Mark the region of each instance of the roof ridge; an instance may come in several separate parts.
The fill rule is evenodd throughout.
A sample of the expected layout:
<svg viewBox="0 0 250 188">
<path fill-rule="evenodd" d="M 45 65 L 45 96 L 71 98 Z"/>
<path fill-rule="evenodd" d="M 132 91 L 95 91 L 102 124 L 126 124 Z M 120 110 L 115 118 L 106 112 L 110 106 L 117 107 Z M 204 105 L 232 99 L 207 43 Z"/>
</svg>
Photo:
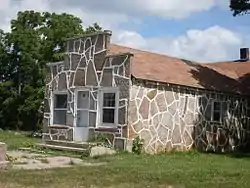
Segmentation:
<svg viewBox="0 0 250 188">
<path fill-rule="evenodd" d="M 148 53 L 161 56 L 165 57 L 172 58 L 180 60 L 184 60 L 197 63 L 201 64 L 201 63 L 194 61 L 182 58 L 169 55 L 157 52 L 155 52 L 147 50 L 137 48 L 125 46 L 121 44 L 111 43 L 111 45 L 114 45 L 120 47 L 129 49 L 133 51 L 134 50 L 138 51 L 139 52 Z M 131 53 L 133 53 L 132 51 Z"/>
<path fill-rule="evenodd" d="M 157 82 L 171 83 L 179 85 L 184 85 L 188 87 L 193 87 L 197 88 L 204 89 L 218 90 L 224 92 L 228 92 L 236 94 L 250 94 L 250 87 L 247 86 L 250 82 L 238 83 L 238 79 L 247 73 L 250 73 L 250 63 L 240 63 L 235 62 L 221 63 L 203 63 L 199 62 L 191 61 L 154 52 L 133 48 L 119 44 L 111 43 L 108 52 L 110 54 L 125 53 L 129 52 L 134 55 L 131 61 L 131 69 L 132 73 L 136 78 L 149 80 L 153 80 Z"/>
</svg>

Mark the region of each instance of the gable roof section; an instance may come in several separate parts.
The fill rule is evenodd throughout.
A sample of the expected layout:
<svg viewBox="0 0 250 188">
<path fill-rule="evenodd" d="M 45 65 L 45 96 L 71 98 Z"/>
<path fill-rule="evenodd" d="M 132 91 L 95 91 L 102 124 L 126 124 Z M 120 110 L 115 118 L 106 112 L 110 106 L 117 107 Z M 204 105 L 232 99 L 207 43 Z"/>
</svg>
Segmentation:
<svg viewBox="0 0 250 188">
<path fill-rule="evenodd" d="M 250 95 L 250 62 L 229 62 L 215 63 L 203 64 L 160 54 L 139 50 L 126 47 L 114 44 L 110 44 L 108 51 L 108 55 L 113 55 L 121 53 L 128 53 L 128 52 L 133 54 L 131 66 L 131 74 L 136 78 L 179 85 L 198 88 L 205 89 L 214 90 L 233 93 L 244 94 Z"/>
</svg>

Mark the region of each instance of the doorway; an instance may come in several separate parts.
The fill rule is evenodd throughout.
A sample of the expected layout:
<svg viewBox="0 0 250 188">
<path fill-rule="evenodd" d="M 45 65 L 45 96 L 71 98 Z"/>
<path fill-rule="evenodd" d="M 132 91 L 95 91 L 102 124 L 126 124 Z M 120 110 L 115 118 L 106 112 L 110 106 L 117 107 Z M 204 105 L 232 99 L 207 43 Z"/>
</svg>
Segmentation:
<svg viewBox="0 0 250 188">
<path fill-rule="evenodd" d="M 86 141 L 88 140 L 89 126 L 89 116 L 90 94 L 88 90 L 78 90 L 76 94 L 76 126 L 74 130 L 74 140 L 77 141 Z"/>
</svg>

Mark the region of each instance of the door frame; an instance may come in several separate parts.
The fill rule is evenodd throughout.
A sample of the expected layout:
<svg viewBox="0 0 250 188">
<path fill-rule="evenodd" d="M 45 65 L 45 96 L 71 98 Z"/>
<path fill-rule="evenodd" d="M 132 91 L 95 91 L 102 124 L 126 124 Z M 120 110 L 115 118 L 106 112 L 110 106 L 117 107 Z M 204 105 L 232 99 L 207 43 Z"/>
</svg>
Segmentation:
<svg viewBox="0 0 250 188">
<path fill-rule="evenodd" d="M 80 109 L 83 110 L 87 110 L 88 112 L 88 123 L 89 121 L 89 117 L 90 101 L 90 94 L 91 94 L 89 89 L 85 88 L 78 88 L 80 89 L 75 89 L 75 106 L 74 104 L 75 112 L 75 124 L 74 122 L 75 127 L 79 127 L 77 125 L 77 117 L 78 109 L 77 105 L 78 101 L 78 93 L 82 91 L 84 91 L 88 92 L 88 108 L 84 109 Z M 85 127 L 89 127 L 89 125 L 87 126 L 82 126 Z"/>
<path fill-rule="evenodd" d="M 97 110 L 97 124 L 96 122 L 97 128 L 114 128 L 118 126 L 118 120 L 119 102 L 119 98 L 120 92 L 118 87 L 104 87 L 100 89 L 99 89 L 98 93 Z M 114 123 L 103 123 L 102 121 L 103 117 L 103 97 L 104 93 L 115 93 L 115 106 Z"/>
<path fill-rule="evenodd" d="M 75 88 L 74 95 L 75 95 L 74 98 L 74 115 L 75 115 L 74 119 L 73 134 L 73 140 L 76 140 L 76 131 L 83 130 L 81 131 L 87 130 L 89 129 L 89 125 L 87 126 L 82 126 L 78 127 L 77 124 L 77 117 L 78 109 L 77 105 L 78 101 L 78 95 L 79 91 L 84 91 L 88 92 L 89 96 L 89 102 L 88 106 L 90 106 L 90 93 L 91 95 L 90 89 L 86 88 L 77 88 L 76 90 Z M 88 111 L 88 123 L 89 121 L 89 109 L 85 109 Z"/>
</svg>

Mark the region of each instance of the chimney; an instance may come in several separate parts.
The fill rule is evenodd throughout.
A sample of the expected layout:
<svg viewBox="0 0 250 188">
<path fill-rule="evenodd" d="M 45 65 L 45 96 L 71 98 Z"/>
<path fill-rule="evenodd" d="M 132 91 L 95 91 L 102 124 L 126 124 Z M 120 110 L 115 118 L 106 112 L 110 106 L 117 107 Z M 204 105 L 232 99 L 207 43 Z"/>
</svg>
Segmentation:
<svg viewBox="0 0 250 188">
<path fill-rule="evenodd" d="M 103 32 L 108 34 L 111 35 L 112 35 L 112 31 L 110 30 L 104 30 Z"/>
<path fill-rule="evenodd" d="M 240 48 L 240 60 L 243 61 L 249 61 L 249 48 Z"/>
<path fill-rule="evenodd" d="M 101 51 L 105 49 L 108 49 L 108 45 L 109 46 L 112 33 L 112 31 L 110 30 L 106 30 L 102 31 L 99 31 L 91 33 L 88 33 L 81 36 L 74 37 L 67 39 L 66 40 L 67 47 L 66 50 L 68 52 L 77 52 L 81 51 L 82 52 L 86 50 L 90 47 L 91 44 L 95 45 L 95 50 L 97 51 Z"/>
</svg>

